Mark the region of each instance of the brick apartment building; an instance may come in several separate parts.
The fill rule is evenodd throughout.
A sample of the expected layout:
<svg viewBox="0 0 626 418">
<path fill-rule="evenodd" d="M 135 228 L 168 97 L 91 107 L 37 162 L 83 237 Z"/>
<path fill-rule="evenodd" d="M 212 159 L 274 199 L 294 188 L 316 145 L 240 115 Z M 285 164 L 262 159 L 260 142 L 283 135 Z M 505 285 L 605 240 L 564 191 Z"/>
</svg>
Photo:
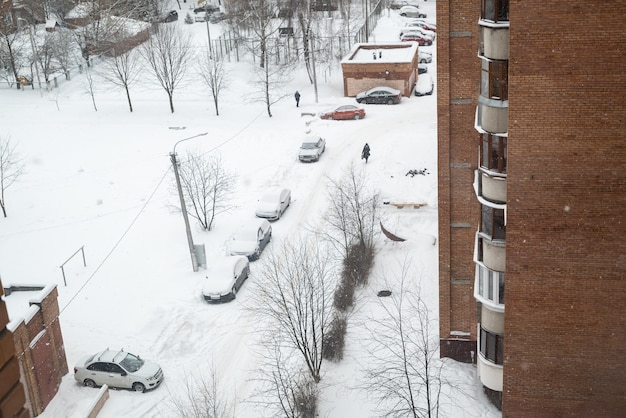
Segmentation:
<svg viewBox="0 0 626 418">
<path fill-rule="evenodd" d="M 626 149 L 626 21 L 626 2 L 519 0 L 437 0 L 438 74 L 440 336 L 441 355 L 476 363 L 477 377 L 506 417 L 623 416 L 626 406 Z"/>
</svg>

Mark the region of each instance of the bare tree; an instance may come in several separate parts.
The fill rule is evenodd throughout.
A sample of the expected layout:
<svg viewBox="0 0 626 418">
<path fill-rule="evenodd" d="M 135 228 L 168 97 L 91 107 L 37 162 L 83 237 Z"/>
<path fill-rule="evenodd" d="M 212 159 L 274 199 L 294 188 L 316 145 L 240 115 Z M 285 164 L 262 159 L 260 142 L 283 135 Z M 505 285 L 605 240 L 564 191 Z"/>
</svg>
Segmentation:
<svg viewBox="0 0 626 418">
<path fill-rule="evenodd" d="M 87 65 L 85 69 L 85 78 L 84 85 L 87 93 L 90 95 L 95 112 L 98 111 L 95 99 L 96 88 L 96 84 L 94 78 L 94 73 L 90 65 Z"/>
<path fill-rule="evenodd" d="M 285 351 L 289 353 L 293 351 L 293 347 L 284 347 L 284 342 L 274 336 L 266 344 L 272 350 L 267 357 L 266 362 L 260 370 L 258 393 L 252 398 L 251 402 L 261 405 L 264 409 L 270 409 L 273 416 L 283 416 L 289 418 L 317 418 L 317 413 L 319 390 L 310 374 L 294 363 L 293 356 L 284 353 Z"/>
<path fill-rule="evenodd" d="M 264 66 L 255 68 L 253 72 L 253 78 L 251 82 L 252 88 L 251 92 L 245 98 L 251 102 L 259 102 L 264 103 L 269 117 L 272 117 L 271 106 L 286 97 L 291 96 L 292 92 L 285 91 L 285 86 L 289 84 L 293 76 L 293 68 L 289 65 L 280 65 L 274 61 L 275 55 L 268 50 L 263 56 L 266 61 Z"/>
<path fill-rule="evenodd" d="M 203 55 L 202 59 L 199 64 L 200 68 L 199 72 L 204 81 L 209 88 L 213 99 L 216 115 L 219 115 L 219 111 L 218 100 L 221 93 L 227 89 L 229 80 L 228 73 L 225 71 L 223 59 L 212 56 L 210 50 L 206 50 Z"/>
<path fill-rule="evenodd" d="M 0 8 L 0 67 L 7 68 L 10 72 L 10 76 L 6 77 L 10 84 L 15 80 L 17 89 L 21 88 L 18 78 L 22 67 L 26 64 L 27 37 L 23 35 L 11 25 L 7 23 L 8 17 L 7 12 Z"/>
<path fill-rule="evenodd" d="M 447 384 L 442 376 L 442 363 L 439 359 L 438 332 L 436 317 L 431 316 L 429 309 L 420 294 L 419 277 L 412 272 L 410 262 L 406 259 L 400 264 L 400 272 L 394 283 L 387 282 L 388 288 L 393 289 L 391 297 L 379 299 L 383 315 L 367 318 L 366 326 L 370 333 L 365 349 L 368 353 L 366 370 L 367 380 L 361 387 L 378 399 L 385 416 L 437 417 L 439 413 L 440 397 L 443 386 Z"/>
<path fill-rule="evenodd" d="M 109 83 L 119 88 L 123 89 L 126 95 L 130 112 L 134 112 L 130 94 L 130 89 L 139 79 L 142 69 L 141 67 L 140 56 L 136 49 L 132 49 L 123 54 L 105 58 L 100 72 L 105 80 Z"/>
<path fill-rule="evenodd" d="M 207 231 L 211 231 L 216 216 L 231 209 L 230 199 L 234 193 L 236 176 L 228 172 L 224 166 L 219 155 L 204 155 L 197 151 L 187 152 L 186 161 L 181 163 L 179 172 L 183 194 L 190 216 L 198 220 L 203 229 Z"/>
<path fill-rule="evenodd" d="M 181 418 L 226 418 L 235 416 L 235 411 L 234 396 L 232 397 L 223 390 L 220 377 L 215 370 L 215 366 L 211 366 L 208 376 L 197 374 L 186 375 L 183 386 L 174 388 L 177 392 L 170 391 L 168 406 L 172 415 Z"/>
<path fill-rule="evenodd" d="M 367 248 L 372 248 L 375 234 L 380 198 L 378 193 L 369 189 L 366 173 L 363 169 L 357 169 L 353 163 L 340 180 L 329 179 L 330 185 L 328 191 L 329 195 L 330 207 L 327 218 L 330 227 L 328 231 L 322 232 L 336 248 L 340 249 L 346 258 L 351 248 L 355 245 Z"/>
<path fill-rule="evenodd" d="M 258 299 L 264 302 L 255 307 L 251 308 L 252 312 L 267 319 L 271 323 L 272 331 L 280 340 L 296 349 L 313 379 L 317 384 L 321 379 L 321 372 L 324 337 L 332 319 L 332 300 L 334 281 L 334 274 L 329 255 L 316 242 L 302 238 L 292 242 L 286 241 L 279 249 L 272 251 L 263 259 L 263 267 L 260 271 L 261 279 L 257 282 Z"/>
<path fill-rule="evenodd" d="M 148 65 L 148 69 L 157 80 L 160 85 L 166 92 L 168 96 L 171 113 L 174 113 L 173 95 L 177 87 L 183 82 L 185 72 L 192 57 L 192 41 L 189 34 L 183 34 L 177 26 L 173 25 L 160 25 L 156 34 L 150 37 L 148 41 L 144 43 L 140 50 Z"/>
<path fill-rule="evenodd" d="M 10 138 L 5 139 L 0 137 L 0 207 L 5 218 L 7 217 L 5 193 L 6 189 L 12 185 L 21 175 L 24 169 L 24 165 L 20 156 L 16 149 L 16 147 L 11 144 Z"/>
</svg>

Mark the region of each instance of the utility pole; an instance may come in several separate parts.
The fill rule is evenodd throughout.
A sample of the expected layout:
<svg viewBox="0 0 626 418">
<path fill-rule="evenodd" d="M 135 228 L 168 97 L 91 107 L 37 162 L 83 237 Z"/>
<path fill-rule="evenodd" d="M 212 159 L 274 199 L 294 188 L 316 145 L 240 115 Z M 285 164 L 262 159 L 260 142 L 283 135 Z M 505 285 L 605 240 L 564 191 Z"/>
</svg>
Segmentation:
<svg viewBox="0 0 626 418">
<path fill-rule="evenodd" d="M 188 244 L 191 257 L 193 271 L 198 272 L 198 263 L 189 222 L 188 214 L 186 208 L 185 202 L 180 179 L 175 149 L 178 144 L 184 141 L 209 134 L 206 132 L 187 138 L 183 139 L 175 143 L 172 151 L 169 155 L 171 160 L 177 185 L 181 208 L 185 225 Z"/>
</svg>

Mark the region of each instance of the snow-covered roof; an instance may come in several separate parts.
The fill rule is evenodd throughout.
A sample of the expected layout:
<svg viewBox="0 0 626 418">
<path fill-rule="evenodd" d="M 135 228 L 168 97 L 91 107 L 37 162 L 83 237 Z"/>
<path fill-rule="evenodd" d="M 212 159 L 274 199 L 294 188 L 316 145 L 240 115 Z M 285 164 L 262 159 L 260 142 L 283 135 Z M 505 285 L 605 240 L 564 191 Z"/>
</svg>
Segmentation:
<svg viewBox="0 0 626 418">
<path fill-rule="evenodd" d="M 342 60 L 342 64 L 347 63 L 359 63 L 392 62 L 396 63 L 405 62 L 411 62 L 417 53 L 418 47 L 417 43 L 412 42 L 410 43 L 398 42 L 396 43 L 374 44 L 355 44 L 347 57 Z"/>
</svg>

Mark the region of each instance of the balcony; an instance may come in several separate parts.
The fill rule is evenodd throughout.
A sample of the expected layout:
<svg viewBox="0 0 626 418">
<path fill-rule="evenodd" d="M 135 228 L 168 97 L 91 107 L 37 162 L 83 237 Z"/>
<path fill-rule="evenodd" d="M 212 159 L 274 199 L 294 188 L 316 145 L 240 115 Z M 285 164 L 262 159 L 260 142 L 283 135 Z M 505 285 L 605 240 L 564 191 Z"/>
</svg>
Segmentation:
<svg viewBox="0 0 626 418">
<path fill-rule="evenodd" d="M 508 130 L 508 100 L 489 99 L 479 94 L 475 123 L 476 130 L 492 133 L 506 134 Z"/>
<path fill-rule="evenodd" d="M 479 56 L 497 60 L 509 60 L 509 26 L 508 22 L 500 23 L 495 23 L 481 20 L 479 23 Z"/>
<path fill-rule="evenodd" d="M 483 263 L 478 262 L 476 265 L 474 288 L 474 298 L 481 303 L 481 322 L 489 329 L 495 330 L 503 334 L 504 319 L 503 315 L 505 306 L 504 304 L 505 294 L 505 273 L 488 269 Z M 497 317 L 493 318 L 489 315 L 495 315 L 498 313 Z"/>
<path fill-rule="evenodd" d="M 475 258 L 475 262 L 480 262 L 485 265 L 488 269 L 504 273 L 506 264 L 506 242 L 503 240 L 491 240 L 479 232 L 478 231 L 476 237 Z"/>
<path fill-rule="evenodd" d="M 506 193 L 507 189 L 506 184 L 506 176 L 498 173 L 493 173 L 486 170 L 479 170 L 476 174 L 476 180 L 478 183 L 477 195 L 482 197 L 487 200 L 498 203 L 506 203 Z"/>
<path fill-rule="evenodd" d="M 482 384 L 492 390 L 501 392 L 503 388 L 503 366 L 495 364 L 484 358 L 482 354 L 479 353 L 477 363 L 477 374 Z"/>
</svg>

